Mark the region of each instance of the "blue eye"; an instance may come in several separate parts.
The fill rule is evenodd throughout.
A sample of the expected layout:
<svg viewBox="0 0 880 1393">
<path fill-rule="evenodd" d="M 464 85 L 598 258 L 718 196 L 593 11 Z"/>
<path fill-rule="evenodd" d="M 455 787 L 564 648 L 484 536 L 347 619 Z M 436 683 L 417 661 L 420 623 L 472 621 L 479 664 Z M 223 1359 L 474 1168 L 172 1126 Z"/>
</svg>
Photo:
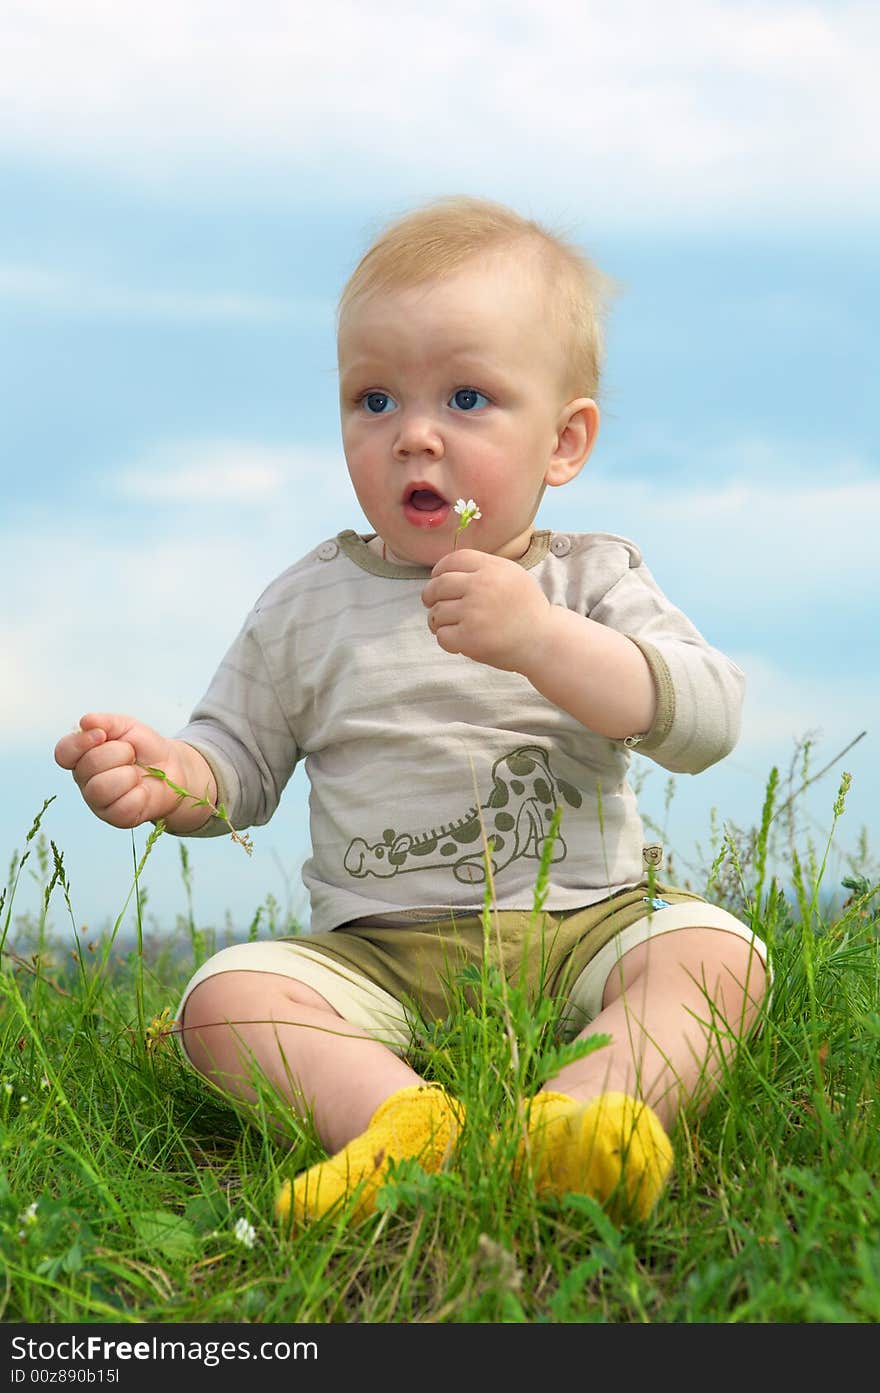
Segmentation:
<svg viewBox="0 0 880 1393">
<path fill-rule="evenodd" d="M 392 398 L 385 392 L 373 391 L 365 394 L 361 402 L 370 414 L 384 414 L 393 409 L 396 404 Z"/>
<path fill-rule="evenodd" d="M 465 388 L 456 390 L 450 400 L 450 404 L 463 411 L 472 411 L 488 405 L 489 401 L 486 396 L 475 389 Z"/>
</svg>

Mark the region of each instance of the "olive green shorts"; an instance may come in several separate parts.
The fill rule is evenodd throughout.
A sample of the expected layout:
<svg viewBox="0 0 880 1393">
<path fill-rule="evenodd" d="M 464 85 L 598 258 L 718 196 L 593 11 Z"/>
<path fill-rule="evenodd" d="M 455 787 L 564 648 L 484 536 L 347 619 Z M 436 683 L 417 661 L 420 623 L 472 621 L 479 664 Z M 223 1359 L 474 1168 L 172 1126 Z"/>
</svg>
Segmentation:
<svg viewBox="0 0 880 1393">
<path fill-rule="evenodd" d="M 181 1021 L 189 992 L 213 975 L 231 970 L 274 973 L 297 980 L 317 991 L 346 1020 L 357 1025 L 401 1055 L 411 1046 L 413 1012 L 427 1019 L 444 1020 L 454 1000 L 473 1001 L 473 991 L 457 979 L 466 965 L 482 965 L 485 954 L 510 984 L 525 988 L 529 1001 L 548 996 L 559 1000 L 564 1033 L 572 1037 L 600 1013 L 607 980 L 625 952 L 663 933 L 690 927 L 712 928 L 734 934 L 752 943 L 757 957 L 767 966 L 767 948 L 745 923 L 693 893 L 654 881 L 650 891 L 646 881 L 588 907 L 560 912 L 499 911 L 485 928 L 482 917 L 474 914 L 411 925 L 384 927 L 356 924 L 313 935 L 236 944 L 218 951 L 197 970 L 186 987 L 175 1018 Z"/>
</svg>

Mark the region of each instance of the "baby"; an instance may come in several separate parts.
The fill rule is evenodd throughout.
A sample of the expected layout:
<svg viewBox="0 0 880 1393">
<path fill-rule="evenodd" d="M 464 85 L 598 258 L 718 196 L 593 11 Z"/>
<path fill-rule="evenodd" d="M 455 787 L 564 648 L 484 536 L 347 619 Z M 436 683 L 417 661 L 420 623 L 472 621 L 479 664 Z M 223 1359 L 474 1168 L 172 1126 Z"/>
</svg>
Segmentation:
<svg viewBox="0 0 880 1393">
<path fill-rule="evenodd" d="M 542 494 L 577 477 L 596 444 L 605 278 L 576 246 L 504 206 L 473 198 L 449 198 L 418 208 L 385 229 L 354 270 L 338 303 L 338 358 L 342 442 L 353 489 L 372 530 L 325 539 L 263 591 L 185 729 L 169 739 L 130 716 L 90 712 L 54 751 L 97 816 L 123 829 L 161 818 L 174 834 L 211 836 L 228 830 L 266 824 L 300 758 L 310 781 L 311 855 L 302 872 L 312 905 L 309 932 L 296 939 L 234 944 L 211 957 L 191 978 L 178 1011 L 184 1053 L 197 1071 L 243 1105 L 254 1101 L 256 1076 L 269 1081 L 299 1116 L 311 1115 L 328 1157 L 281 1188 L 278 1216 L 300 1225 L 343 1203 L 353 1221 L 369 1214 L 392 1161 L 412 1156 L 429 1172 L 448 1162 L 466 1117 L 459 1099 L 417 1074 L 408 1061 L 413 1003 L 427 1019 L 447 1016 L 454 972 L 484 958 L 483 906 L 488 873 L 501 928 L 492 963 L 510 980 L 557 1001 L 568 1038 L 609 1035 L 610 1043 L 567 1065 L 524 1105 L 520 1157 L 540 1194 L 588 1193 L 618 1212 L 642 1219 L 652 1211 L 674 1166 L 669 1135 L 681 1106 L 703 1099 L 757 1016 L 768 987 L 767 951 L 743 921 L 691 892 L 652 880 L 659 848 L 648 848 L 627 772 L 634 752 L 676 773 L 699 773 L 728 754 L 738 738 L 743 675 L 658 588 L 636 544 L 614 534 L 536 529 Z M 533 914 L 536 876 L 546 854 L 550 879 L 541 913 Z"/>
</svg>

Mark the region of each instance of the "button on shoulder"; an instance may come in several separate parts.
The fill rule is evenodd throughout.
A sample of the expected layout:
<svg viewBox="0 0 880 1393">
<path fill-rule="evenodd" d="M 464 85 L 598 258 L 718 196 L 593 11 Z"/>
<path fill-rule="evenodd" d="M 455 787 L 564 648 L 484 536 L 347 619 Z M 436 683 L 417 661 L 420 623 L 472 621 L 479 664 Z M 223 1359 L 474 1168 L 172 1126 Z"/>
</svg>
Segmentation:
<svg viewBox="0 0 880 1393">
<path fill-rule="evenodd" d="M 339 549 L 338 543 L 332 539 L 324 542 L 317 548 L 316 553 L 317 558 L 323 561 L 329 561 L 333 559 L 338 555 Z"/>
<path fill-rule="evenodd" d="M 551 539 L 550 544 L 550 550 L 554 556 L 561 557 L 567 556 L 571 552 L 572 546 L 572 541 L 571 537 L 564 534 L 554 534 Z"/>
</svg>

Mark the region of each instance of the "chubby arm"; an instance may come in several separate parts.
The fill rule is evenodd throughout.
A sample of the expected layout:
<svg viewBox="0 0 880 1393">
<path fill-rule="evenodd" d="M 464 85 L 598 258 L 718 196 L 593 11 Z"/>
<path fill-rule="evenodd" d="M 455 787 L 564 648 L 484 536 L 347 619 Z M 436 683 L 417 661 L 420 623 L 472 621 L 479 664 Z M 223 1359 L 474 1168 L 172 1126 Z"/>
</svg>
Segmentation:
<svg viewBox="0 0 880 1393">
<path fill-rule="evenodd" d="M 438 561 L 422 596 L 435 637 L 442 648 L 504 670 L 520 672 L 545 697 L 594 732 L 615 740 L 646 733 L 652 726 L 656 710 L 655 686 L 648 663 L 638 646 L 620 632 L 560 606 L 551 605 L 533 577 L 513 561 L 463 548 Z"/>
<path fill-rule="evenodd" d="M 656 691 L 650 668 L 640 648 L 625 636 L 585 616 L 547 602 L 547 610 L 528 647 L 525 664 L 517 668 L 542 695 L 596 733 L 616 740 L 645 734 L 652 729 L 657 707 Z"/>
<path fill-rule="evenodd" d="M 129 716 L 110 713 L 88 713 L 81 718 L 79 730 L 61 738 L 53 753 L 59 766 L 70 771 L 88 807 L 102 820 L 118 828 L 133 828 L 152 820 L 164 819 L 169 830 L 182 835 L 200 829 L 213 814 L 213 807 L 199 806 L 177 794 L 164 780 L 147 774 L 146 767 L 160 768 L 173 784 L 215 805 L 218 794 L 213 773 L 205 758 L 186 742 L 165 737 Z"/>
</svg>

